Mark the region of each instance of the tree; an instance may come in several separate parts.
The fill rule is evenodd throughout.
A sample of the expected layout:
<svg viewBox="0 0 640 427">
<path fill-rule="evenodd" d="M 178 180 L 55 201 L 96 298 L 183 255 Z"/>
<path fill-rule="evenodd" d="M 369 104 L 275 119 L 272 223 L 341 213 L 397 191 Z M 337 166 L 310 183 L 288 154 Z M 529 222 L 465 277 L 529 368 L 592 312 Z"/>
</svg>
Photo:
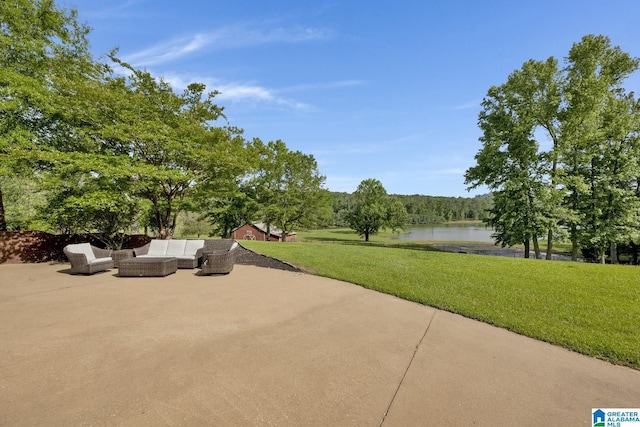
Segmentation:
<svg viewBox="0 0 640 427">
<path fill-rule="evenodd" d="M 224 238 L 230 238 L 233 230 L 251 221 L 259 209 L 253 189 L 239 183 L 235 188 L 213 193 L 206 203 L 206 216 L 212 225 L 214 232 Z"/>
<path fill-rule="evenodd" d="M 388 201 L 387 206 L 387 212 L 386 225 L 394 232 L 399 232 L 405 228 L 409 220 L 408 214 L 404 206 L 401 201 L 395 198 L 391 197 Z"/>
<path fill-rule="evenodd" d="M 105 90 L 97 93 L 107 97 L 108 103 L 101 99 L 91 98 L 100 106 L 97 114 L 102 115 L 92 131 L 107 150 L 124 159 L 122 172 L 127 176 L 132 192 L 151 202 L 155 226 L 161 238 L 170 238 L 175 230 L 178 214 L 190 205 L 190 198 L 203 185 L 233 165 L 234 130 L 230 128 L 214 127 L 213 123 L 222 116 L 222 109 L 212 102 L 217 92 L 205 93 L 205 86 L 197 83 L 191 83 L 182 94 L 176 94 L 166 80 L 154 78 L 149 72 L 137 70 L 116 58 L 113 53 L 111 59 L 131 72 L 128 77 L 108 76 L 104 81 Z"/>
<path fill-rule="evenodd" d="M 251 173 L 257 167 L 252 162 L 252 149 L 241 136 L 239 129 L 236 136 L 217 144 L 214 148 L 215 159 L 218 163 L 211 171 L 210 177 L 197 187 L 194 199 L 194 209 L 198 210 L 203 213 L 213 227 L 213 233 L 229 239 L 233 230 L 254 219 L 258 206 L 254 189 L 248 179 Z"/>
<path fill-rule="evenodd" d="M 211 236 L 211 224 L 204 216 L 194 212 L 185 212 L 185 214 L 181 216 L 179 223 L 178 230 L 176 233 L 183 237 L 190 236 L 196 236 L 199 240 L 203 236 Z"/>
<path fill-rule="evenodd" d="M 56 138 L 61 121 L 60 112 L 65 110 L 60 104 L 59 91 L 61 86 L 76 81 L 80 75 L 89 75 L 94 71 L 86 37 L 89 31 L 88 27 L 77 22 L 77 10 L 57 8 L 52 0 L 11 0 L 0 3 L 0 95 L 0 174 L 7 176 L 11 174 L 25 175 L 29 170 L 30 152 L 52 142 L 60 142 Z M 0 186 L 0 230 L 7 230 L 3 194 Z"/>
<path fill-rule="evenodd" d="M 638 68 L 638 61 L 616 47 L 611 47 L 609 39 L 603 36 L 586 36 L 572 47 L 563 70 L 558 69 L 555 59 L 550 58 L 545 62 L 527 61 L 521 69 L 512 73 L 504 85 L 490 88 L 479 117 L 483 147 L 476 156 L 477 165 L 466 171 L 465 178 L 471 189 L 484 184 L 494 191 L 494 205 L 488 222 L 496 228 L 496 240 L 504 245 L 511 245 L 520 238 L 528 252 L 528 240 L 533 239 L 535 247 L 538 238 L 547 229 L 547 260 L 551 257 L 553 237 L 567 229 L 573 244 L 573 259 L 577 257 L 578 245 L 593 248 L 603 263 L 606 249 L 618 243 L 630 241 L 633 228 L 638 226 L 638 199 L 635 185 L 638 156 L 638 136 L 639 132 L 638 105 L 632 94 L 626 94 L 622 86 L 623 80 Z M 552 143 L 548 150 L 541 149 L 540 137 L 542 132 Z"/>
<path fill-rule="evenodd" d="M 312 155 L 306 155 L 299 151 L 290 151 L 283 141 L 272 141 L 266 144 L 255 138 L 252 144 L 252 151 L 257 159 L 257 169 L 250 182 L 254 189 L 257 200 L 260 206 L 259 216 L 267 226 L 275 225 L 282 230 L 282 242 L 286 241 L 286 236 L 297 227 L 311 226 L 329 215 L 331 202 L 329 193 L 323 186 L 326 178 L 320 174 L 316 161 Z"/>
<path fill-rule="evenodd" d="M 495 228 L 494 238 L 504 246 L 524 243 L 524 256 L 529 257 L 530 242 L 533 241 L 536 258 L 540 258 L 538 239 L 550 223 L 550 206 L 545 195 L 555 190 L 555 160 L 549 168 L 548 157 L 541 154 L 535 131 L 543 122 L 550 129 L 549 133 L 555 137 L 556 132 L 552 117 L 559 103 L 554 88 L 556 83 L 555 61 L 551 58 L 545 63 L 530 61 L 524 64 L 523 68 L 512 73 L 504 85 L 490 88 L 482 104 L 483 108 L 479 116 L 479 125 L 483 132 L 481 139 L 483 146 L 476 156 L 477 165 L 468 169 L 465 175 L 465 183 L 470 185 L 470 190 L 484 184 L 494 191 L 494 205 L 487 223 Z"/>
<path fill-rule="evenodd" d="M 562 115 L 562 127 L 563 143 L 558 152 L 565 164 L 564 177 L 567 192 L 565 202 L 572 215 L 568 223 L 573 249 L 573 258 L 577 257 L 578 245 L 593 249 L 599 262 L 604 262 L 606 250 L 614 244 L 630 241 L 633 229 L 637 228 L 639 205 L 634 183 L 637 176 L 639 149 L 638 135 L 640 123 L 638 112 L 638 103 L 631 94 L 626 94 L 622 85 L 625 79 L 638 69 L 639 61 L 617 47 L 612 47 L 608 38 L 603 36 L 586 36 L 570 50 L 567 60 L 565 93 L 566 107 Z"/>
<path fill-rule="evenodd" d="M 90 162 L 82 152 L 78 158 L 86 160 L 84 162 L 76 161 L 72 153 L 62 153 L 55 163 L 55 169 L 41 181 L 41 186 L 49 191 L 48 202 L 42 210 L 41 215 L 61 233 L 82 233 L 91 234 L 110 248 L 119 249 L 124 241 L 124 234 L 130 231 L 131 224 L 139 217 L 142 201 L 131 194 L 128 179 L 118 178 L 117 172 L 124 169 L 119 162 L 121 159 L 117 157 L 106 160 L 103 156 L 97 155 Z"/>
<path fill-rule="evenodd" d="M 368 242 L 370 235 L 377 233 L 381 229 L 388 227 L 394 230 L 402 229 L 405 225 L 407 220 L 407 213 L 402 203 L 388 196 L 386 191 L 381 182 L 375 179 L 365 179 L 358 186 L 354 194 L 354 203 L 348 215 L 349 226 L 353 229 Z"/>
<path fill-rule="evenodd" d="M 6 175 L 0 177 L 0 186 L 4 191 L 3 195 L 8 206 L 13 207 L 6 212 L 6 224 L 8 230 L 35 230 L 50 231 L 50 227 L 41 218 L 38 214 L 46 203 L 48 195 L 48 191 L 42 186 L 40 181 L 30 176 Z"/>
</svg>

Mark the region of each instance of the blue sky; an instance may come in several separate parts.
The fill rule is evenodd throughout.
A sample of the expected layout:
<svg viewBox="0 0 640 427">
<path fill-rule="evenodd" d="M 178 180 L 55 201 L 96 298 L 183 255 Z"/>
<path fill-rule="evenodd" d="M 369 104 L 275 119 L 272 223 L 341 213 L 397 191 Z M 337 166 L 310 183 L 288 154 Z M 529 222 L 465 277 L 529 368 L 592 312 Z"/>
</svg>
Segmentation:
<svg viewBox="0 0 640 427">
<path fill-rule="evenodd" d="M 320 1 L 114 0 L 105 3 L 92 0 L 74 0 L 60 5 L 77 7 L 80 21 L 88 23 L 93 29 L 89 37 L 96 58 L 119 46 L 119 58 L 169 81 L 178 92 L 191 82 L 207 83 L 207 89 L 220 91 L 217 101 L 224 109 L 230 125 L 243 128 L 247 139 L 283 140 L 290 149 L 314 155 L 329 190 L 353 192 L 361 181 L 370 177 L 380 180 L 389 193 L 465 197 L 487 192 L 483 189 L 466 192 L 463 172 L 474 163 L 474 157 L 480 147 L 477 120 L 481 102 L 490 86 L 504 83 L 509 74 L 529 59 L 564 58 L 572 45 L 587 34 L 604 34 L 632 56 L 640 56 L 640 3 L 636 0 L 578 0 L 496 1 L 428 0 Z M 640 80 L 636 75 L 626 83 L 627 89 L 640 93 Z"/>
</svg>

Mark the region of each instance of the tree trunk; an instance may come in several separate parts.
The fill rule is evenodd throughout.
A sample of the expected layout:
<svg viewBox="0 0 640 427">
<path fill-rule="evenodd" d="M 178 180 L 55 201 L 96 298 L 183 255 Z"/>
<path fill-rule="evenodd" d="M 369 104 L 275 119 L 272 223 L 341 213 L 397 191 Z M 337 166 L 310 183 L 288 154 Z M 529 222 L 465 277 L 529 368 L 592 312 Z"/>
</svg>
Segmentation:
<svg viewBox="0 0 640 427">
<path fill-rule="evenodd" d="M 524 258 L 530 258 L 530 241 L 528 240 L 527 239 L 524 243 Z"/>
<path fill-rule="evenodd" d="M 368 242 L 369 240 L 369 232 L 367 231 L 365 231 L 365 242 Z"/>
<path fill-rule="evenodd" d="M 172 237 L 174 234 L 176 229 L 177 223 L 177 219 L 179 212 L 179 211 L 175 210 L 172 215 L 172 219 L 171 224 L 169 230 L 169 235 Z"/>
<path fill-rule="evenodd" d="M 160 239 L 163 239 L 165 234 L 164 227 L 164 221 L 162 220 L 162 216 L 160 211 L 156 206 L 155 209 L 155 217 L 158 230 L 158 234 Z"/>
<path fill-rule="evenodd" d="M 614 242 L 613 241 L 610 245 L 610 254 L 611 264 L 616 264 L 620 263 L 618 261 L 617 244 Z"/>
<path fill-rule="evenodd" d="M 538 237 L 534 237 L 533 242 L 534 247 L 535 259 L 541 259 L 541 253 L 538 239 L 536 238 Z"/>
<path fill-rule="evenodd" d="M 631 261 L 632 265 L 638 265 L 638 244 L 637 246 L 634 242 L 630 242 L 630 244 L 632 252 L 632 257 Z"/>
<path fill-rule="evenodd" d="M 163 238 L 165 239 L 169 239 L 172 235 L 171 228 L 172 212 L 170 204 L 165 210 L 165 214 L 163 218 L 164 237 Z"/>
<path fill-rule="evenodd" d="M 553 142 L 553 151 L 552 149 L 553 156 L 552 167 L 551 180 L 551 184 L 552 192 L 556 190 L 557 188 L 556 180 L 557 176 L 557 158 L 558 148 L 559 142 L 555 130 L 550 123 L 547 128 L 552 138 Z M 552 260 L 553 238 L 553 232 L 550 226 L 548 231 L 547 240 L 546 260 Z M 556 212 L 554 210 L 554 218 Z"/>
<path fill-rule="evenodd" d="M 7 231 L 7 226 L 6 222 L 4 206 L 2 194 L 2 190 L 0 187 L 0 231 Z"/>
<path fill-rule="evenodd" d="M 577 233 L 576 226 L 572 224 L 571 229 L 571 239 L 572 247 L 571 260 L 573 261 L 577 261 L 578 246 L 577 237 Z"/>
</svg>

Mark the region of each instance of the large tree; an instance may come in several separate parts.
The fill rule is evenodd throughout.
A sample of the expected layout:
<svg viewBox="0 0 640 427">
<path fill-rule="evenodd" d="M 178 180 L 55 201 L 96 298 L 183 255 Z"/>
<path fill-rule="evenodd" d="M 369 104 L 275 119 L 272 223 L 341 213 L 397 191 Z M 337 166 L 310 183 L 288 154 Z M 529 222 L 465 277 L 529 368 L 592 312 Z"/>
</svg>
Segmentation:
<svg viewBox="0 0 640 427">
<path fill-rule="evenodd" d="M 37 156 L 31 155 L 34 150 L 53 149 L 62 142 L 60 131 L 64 126 L 61 113 L 66 108 L 59 95 L 63 87 L 75 84 L 78 80 L 92 75 L 96 70 L 88 49 L 87 35 L 90 28 L 78 22 L 76 10 L 57 8 L 53 0 L 8 0 L 0 2 L 0 173 L 5 176 L 17 173 L 24 175 L 33 170 Z M 2 191 L 0 186 L 0 230 L 7 229 Z"/>
<path fill-rule="evenodd" d="M 314 157 L 298 151 L 290 151 L 283 141 L 271 141 L 265 145 L 260 139 L 255 139 L 252 143 L 252 152 L 256 162 L 256 167 L 254 175 L 251 179 L 250 184 L 254 189 L 255 195 L 259 205 L 259 218 L 269 227 L 273 225 L 279 227 L 283 235 L 282 242 L 286 241 L 286 236 L 297 227 L 312 226 L 322 219 L 330 215 L 331 202 L 329 192 L 324 188 L 325 176 L 321 175 Z"/>
<path fill-rule="evenodd" d="M 529 61 L 519 70 L 512 73 L 505 84 L 490 88 L 482 104 L 483 108 L 479 116 L 479 125 L 483 133 L 480 139 L 483 146 L 476 156 L 476 166 L 469 168 L 465 175 L 465 181 L 472 189 L 485 184 L 494 192 L 494 204 L 487 222 L 495 229 L 494 238 L 505 247 L 524 243 L 524 256 L 529 257 L 530 242 L 533 241 L 536 258 L 540 258 L 538 239 L 547 229 L 552 230 L 550 218 L 552 207 L 549 196 L 555 191 L 556 160 L 551 156 L 546 156 L 541 153 L 536 131 L 539 127 L 545 129 L 552 139 L 558 139 L 553 117 L 557 114 L 559 99 L 557 92 L 557 65 L 551 58 L 544 63 Z M 547 234 L 551 243 L 553 230 Z"/>
<path fill-rule="evenodd" d="M 477 164 L 466 171 L 466 182 L 472 188 L 485 185 L 494 191 L 494 205 L 488 222 L 496 228 L 496 240 L 504 245 L 511 245 L 520 240 L 528 252 L 527 241 L 532 238 L 535 246 L 545 230 L 548 239 L 547 258 L 551 257 L 553 237 L 565 229 L 569 230 L 576 258 L 578 245 L 593 248 L 603 262 L 605 250 L 613 244 L 630 240 L 631 228 L 637 225 L 638 200 L 634 186 L 638 157 L 638 107 L 633 95 L 625 93 L 622 83 L 638 66 L 638 61 L 616 47 L 611 47 L 609 39 L 603 36 L 586 36 L 578 43 L 574 44 L 566 60 L 565 68 L 560 71 L 553 57 L 544 62 L 529 61 L 520 69 L 511 74 L 505 84 L 490 88 L 479 117 L 483 146 L 476 156 Z"/>
<path fill-rule="evenodd" d="M 567 223 L 573 246 L 573 258 L 577 257 L 578 246 L 592 249 L 602 263 L 605 259 L 605 251 L 614 244 L 631 241 L 632 230 L 638 227 L 638 212 L 640 208 L 634 182 L 637 176 L 639 149 L 638 133 L 640 124 L 637 99 L 624 91 L 623 82 L 638 68 L 639 60 L 611 45 L 610 40 L 603 36 L 586 36 L 572 47 L 567 58 L 566 77 L 564 92 L 566 106 L 561 116 L 562 145 L 558 151 L 563 162 L 566 193 L 565 202 L 571 214 Z"/>
<path fill-rule="evenodd" d="M 382 229 L 389 228 L 396 230 L 402 229 L 405 225 L 408 218 L 406 210 L 401 202 L 388 195 L 386 190 L 380 181 L 375 179 L 365 179 L 358 186 L 354 194 L 354 202 L 347 216 L 349 226 L 365 239 L 368 242 L 371 235 L 376 233 Z"/>
<path fill-rule="evenodd" d="M 112 56 L 112 60 L 129 71 L 129 76 L 110 75 L 105 80 L 102 94 L 110 103 L 104 103 L 102 99 L 89 98 L 99 105 L 98 111 L 100 119 L 92 130 L 107 152 L 111 152 L 122 159 L 123 166 L 112 178 L 117 179 L 127 178 L 131 193 L 142 197 L 151 203 L 154 226 L 161 238 L 170 238 L 175 230 L 178 213 L 192 205 L 189 197 L 201 186 L 230 169 L 234 163 L 234 150 L 237 146 L 233 135 L 234 129 L 214 126 L 216 120 L 222 116 L 222 109 L 212 102 L 217 92 L 205 93 L 205 86 L 197 83 L 190 84 L 182 94 L 177 94 L 169 84 L 161 78 L 156 78 L 147 71 L 138 70 Z"/>
</svg>

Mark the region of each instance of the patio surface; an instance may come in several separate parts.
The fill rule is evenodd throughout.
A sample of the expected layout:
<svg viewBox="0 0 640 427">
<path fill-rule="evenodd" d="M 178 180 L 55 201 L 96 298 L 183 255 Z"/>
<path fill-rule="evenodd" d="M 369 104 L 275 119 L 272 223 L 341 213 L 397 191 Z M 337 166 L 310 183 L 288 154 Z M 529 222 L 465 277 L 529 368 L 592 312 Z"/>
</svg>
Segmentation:
<svg viewBox="0 0 640 427">
<path fill-rule="evenodd" d="M 591 408 L 636 408 L 640 406 L 640 371 L 609 364 L 456 315 L 341 282 L 299 273 L 238 264 L 230 275 L 202 277 L 187 269 L 163 278 L 119 278 L 116 269 L 91 276 L 69 276 L 67 264 L 0 265 L 0 425 L 128 425 L 132 426 L 189 425 L 359 426 L 492 425 L 591 425 Z"/>
</svg>

